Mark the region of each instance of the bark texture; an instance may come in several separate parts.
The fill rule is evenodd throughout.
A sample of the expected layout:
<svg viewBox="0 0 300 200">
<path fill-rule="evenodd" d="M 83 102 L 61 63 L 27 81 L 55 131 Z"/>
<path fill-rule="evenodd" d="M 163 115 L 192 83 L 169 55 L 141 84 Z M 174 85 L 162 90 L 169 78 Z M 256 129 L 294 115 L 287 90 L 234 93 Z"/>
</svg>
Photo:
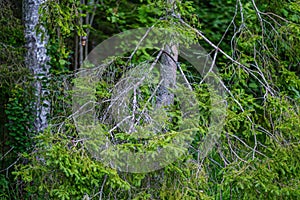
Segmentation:
<svg viewBox="0 0 300 200">
<path fill-rule="evenodd" d="M 176 84 L 176 74 L 178 58 L 178 47 L 172 41 L 164 47 L 166 48 L 164 49 L 165 53 L 163 53 L 161 58 L 160 73 L 160 78 L 162 82 L 162 83 L 159 88 L 157 96 L 157 100 L 156 104 L 157 108 L 159 108 L 163 106 L 167 106 L 173 104 L 174 98 L 174 94 L 171 93 L 170 89 L 174 88 Z M 175 10 L 176 6 L 175 4 L 175 0 L 167 0 L 167 4 L 169 5 L 169 13 L 175 14 Z"/>
<path fill-rule="evenodd" d="M 34 104 L 34 111 L 36 116 L 34 124 L 35 130 L 37 132 L 43 131 L 48 125 L 47 117 L 50 112 L 50 102 L 46 98 L 49 92 L 47 88 L 48 76 L 50 67 L 47 63 L 49 59 L 47 55 L 46 45 L 48 40 L 47 34 L 37 33 L 37 29 L 44 31 L 44 27 L 37 27 L 39 20 L 39 9 L 44 0 L 23 0 L 23 18 L 25 26 L 25 34 L 26 46 L 27 52 L 25 56 L 25 65 L 29 68 L 33 75 L 35 79 L 34 85 L 36 98 Z"/>
<path fill-rule="evenodd" d="M 161 58 L 160 73 L 160 78 L 162 82 L 159 88 L 157 96 L 157 107 L 159 108 L 163 106 L 167 106 L 173 104 L 174 98 L 174 94 L 169 90 L 175 87 L 176 83 L 176 75 L 178 56 L 178 50 L 176 46 L 177 45 L 166 45 L 165 49 L 165 53 L 163 53 Z"/>
</svg>

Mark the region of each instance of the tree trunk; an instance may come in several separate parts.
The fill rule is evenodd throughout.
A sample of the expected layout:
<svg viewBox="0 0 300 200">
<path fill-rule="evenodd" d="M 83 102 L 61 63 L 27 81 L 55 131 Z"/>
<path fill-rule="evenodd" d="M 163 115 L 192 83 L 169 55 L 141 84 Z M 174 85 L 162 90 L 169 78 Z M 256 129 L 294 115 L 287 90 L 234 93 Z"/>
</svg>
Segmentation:
<svg viewBox="0 0 300 200">
<path fill-rule="evenodd" d="M 170 89 L 174 88 L 176 84 L 176 75 L 178 56 L 178 48 L 171 40 L 170 44 L 166 45 L 165 50 L 164 48 L 165 53 L 163 53 L 161 58 L 160 73 L 160 78 L 162 81 L 157 93 L 157 100 L 156 105 L 158 109 L 162 106 L 167 106 L 173 104 L 174 98 L 174 94 L 170 93 Z M 174 5 L 175 0 L 167 0 L 168 5 L 169 4 L 170 8 L 169 13 L 174 13 Z"/>
<path fill-rule="evenodd" d="M 33 75 L 35 79 L 34 84 L 35 94 L 34 111 L 36 116 L 34 124 L 35 130 L 37 132 L 43 131 L 48 125 L 47 117 L 50 112 L 50 102 L 45 98 L 49 92 L 47 88 L 48 76 L 50 66 L 47 63 L 49 59 L 47 55 L 46 45 L 48 40 L 48 38 L 43 27 L 37 27 L 45 33 L 36 33 L 37 25 L 39 20 L 39 16 L 38 12 L 40 7 L 44 0 L 23 0 L 23 15 L 25 27 L 25 36 L 27 52 L 25 56 L 25 65 L 29 68 Z"/>
<path fill-rule="evenodd" d="M 176 84 L 176 75 L 178 56 L 178 50 L 176 45 L 166 45 L 165 49 L 165 53 L 163 53 L 161 58 L 160 73 L 160 78 L 162 82 L 159 88 L 157 98 L 157 107 L 159 108 L 162 106 L 167 106 L 173 104 L 174 96 L 175 95 L 170 92 L 170 89 L 174 88 Z"/>
</svg>

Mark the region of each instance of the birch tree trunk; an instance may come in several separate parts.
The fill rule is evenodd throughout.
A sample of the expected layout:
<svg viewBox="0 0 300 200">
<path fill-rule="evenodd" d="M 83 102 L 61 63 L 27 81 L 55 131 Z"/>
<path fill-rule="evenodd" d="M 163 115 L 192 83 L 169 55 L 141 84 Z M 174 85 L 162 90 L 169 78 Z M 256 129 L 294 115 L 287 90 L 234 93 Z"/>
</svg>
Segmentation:
<svg viewBox="0 0 300 200">
<path fill-rule="evenodd" d="M 25 27 L 25 35 L 26 45 L 27 51 L 25 57 L 25 65 L 29 68 L 33 75 L 35 79 L 34 83 L 35 95 L 34 109 L 35 115 L 35 120 L 34 125 L 36 133 L 37 132 L 43 131 L 48 125 L 47 117 L 50 112 L 50 102 L 45 98 L 49 92 L 47 88 L 48 76 L 50 66 L 47 63 L 49 59 L 47 55 L 46 45 L 48 40 L 47 34 L 42 35 L 41 33 L 37 33 L 37 27 L 38 23 L 39 19 L 39 9 L 44 0 L 23 0 L 23 16 Z M 38 27 L 40 30 L 44 31 L 44 27 Z"/>
</svg>

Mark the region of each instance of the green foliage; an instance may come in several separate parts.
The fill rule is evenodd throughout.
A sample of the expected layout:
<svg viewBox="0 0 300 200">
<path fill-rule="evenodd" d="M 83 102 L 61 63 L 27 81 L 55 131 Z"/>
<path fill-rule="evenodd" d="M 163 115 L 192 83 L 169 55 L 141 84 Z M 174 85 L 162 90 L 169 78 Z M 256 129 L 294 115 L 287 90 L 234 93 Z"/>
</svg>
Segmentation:
<svg viewBox="0 0 300 200">
<path fill-rule="evenodd" d="M 51 64 L 51 73 L 58 74 L 68 72 L 71 61 L 71 56 L 73 52 L 72 47 L 72 39 L 76 36 L 82 36 L 86 35 L 82 23 L 79 23 L 80 18 L 86 16 L 81 11 L 86 10 L 85 6 L 81 4 L 79 0 L 65 0 L 63 1 L 52 0 L 48 1 L 45 1 L 40 8 L 39 13 L 40 13 L 39 24 L 37 28 L 38 32 L 42 32 L 44 36 L 46 33 L 49 37 L 49 41 L 47 45 L 47 53 L 50 58 L 49 66 Z"/>
<path fill-rule="evenodd" d="M 71 52 L 62 44 L 60 43 L 58 39 L 50 39 L 49 43 L 48 44 L 47 53 L 50 57 L 50 61 L 49 64 L 51 67 L 50 71 L 54 74 L 62 74 L 68 72 L 68 67 L 71 63 L 70 62 L 70 56 Z"/>
<path fill-rule="evenodd" d="M 70 90 L 69 90 L 72 86 L 70 82 L 72 82 L 70 80 L 72 76 L 73 75 L 68 72 L 64 71 L 60 74 L 54 73 L 57 75 L 53 75 L 49 82 L 48 88 L 49 92 L 50 90 L 49 99 L 51 99 L 51 106 L 49 121 L 50 124 L 58 124 L 62 123 L 67 120 L 67 116 L 71 115 L 72 111 L 72 98 Z M 58 130 L 56 126 L 53 126 L 54 130 Z"/>
<path fill-rule="evenodd" d="M 0 87 L 2 92 L 0 98 L 1 126 L 5 133 L 0 136 L 8 143 L 2 148 L 4 153 L 8 147 L 14 147 L 15 153 L 27 151 L 30 142 L 36 146 L 32 152 L 24 153 L 14 172 L 16 183 L 25 187 L 22 198 L 47 199 L 80 199 L 87 197 L 94 199 L 237 199 L 297 199 L 300 195 L 299 153 L 300 128 L 299 107 L 300 99 L 299 64 L 300 28 L 299 24 L 300 6 L 298 1 L 273 0 L 251 1 L 213 0 L 208 2 L 196 1 L 177 1 L 174 8 L 164 0 L 118 1 L 101 1 L 96 5 L 90 4 L 82 5 L 79 0 L 46 1 L 40 11 L 41 17 L 40 23 L 45 27 L 49 35 L 48 52 L 50 56 L 51 76 L 49 87 L 52 105 L 49 130 L 39 134 L 31 141 L 30 131 L 32 124 L 31 106 L 32 94 L 28 82 L 32 82 L 23 66 L 24 47 L 23 28 L 20 20 L 12 10 L 11 5 L 1 8 L 0 17 L 1 26 L 0 41 Z M 194 32 L 180 25 L 179 14 L 181 19 L 203 32 L 205 36 L 236 61 L 229 60 L 219 51 L 215 61 L 223 81 L 221 85 L 226 91 L 227 116 L 222 134 L 207 157 L 201 159 L 201 147 L 210 127 L 213 95 L 208 92 L 208 85 L 198 83 L 204 78 L 188 63 L 180 58 L 179 64 L 193 88 L 199 108 L 200 117 L 192 121 L 184 121 L 183 115 L 180 111 L 182 99 L 175 99 L 174 105 L 157 112 L 153 119 L 159 120 L 161 124 L 138 126 L 135 133 L 129 134 L 117 128 L 109 132 L 116 122 L 112 120 L 105 121 L 97 131 L 85 131 L 89 142 L 78 136 L 78 129 L 73 122 L 71 93 L 73 73 L 68 72 L 74 62 L 71 57 L 75 54 L 73 37 L 86 35 L 90 31 L 89 41 L 92 47 L 116 33 L 133 28 L 154 26 L 166 28 L 168 33 L 179 32 L 183 35 L 178 41 L 200 42 L 207 50 L 214 49 Z M 87 150 L 86 144 L 99 145 L 90 138 L 106 137 L 114 140 L 124 151 L 137 152 L 167 146 L 174 137 L 180 135 L 182 140 L 191 140 L 181 132 L 179 126 L 193 124 L 197 128 L 187 154 L 183 154 L 177 161 L 159 170 L 149 173 L 127 173 L 114 170 L 95 159 Z M 125 60 L 127 55 L 107 67 L 93 89 L 87 92 L 95 95 L 81 97 L 107 103 L 97 105 L 97 118 L 102 120 L 104 111 L 109 105 L 108 100 L 113 97 L 113 92 L 123 73 L 138 67 L 140 63 L 151 63 L 157 52 L 149 49 L 136 52 L 129 65 Z M 141 112 L 144 107 L 151 112 L 155 110 L 155 97 L 148 102 L 155 90 L 154 84 L 145 84 L 138 89 L 137 111 Z M 14 196 L 10 179 L 0 174 L 0 191 L 4 193 L 3 197 L 8 199 Z M 95 10 L 94 22 L 90 25 L 80 23 L 80 18 L 85 18 L 88 14 L 92 15 Z M 149 140 L 141 137 L 154 136 L 152 129 L 162 126 L 164 134 L 159 133 Z M 90 89 L 82 79 L 81 88 Z M 186 98 L 188 93 L 183 89 L 180 94 Z M 5 164 L 12 161 L 4 157 Z M 174 147 L 180 154 L 182 149 Z M 160 81 L 150 77 L 152 81 Z"/>
<path fill-rule="evenodd" d="M 0 173 L 0 197 L 1 199 L 5 199 L 9 197 L 7 193 L 9 190 L 9 182 L 2 173 L 1 175 Z"/>
<path fill-rule="evenodd" d="M 13 7 L 13 3 L 9 1 L 5 0 L 0 2 L 0 6 L 1 4 L 0 13 L 0 25 L 1 29 L 0 40 L 1 48 L 17 47 L 21 47 L 22 46 L 24 42 L 23 31 L 21 20 L 17 15 L 21 13 L 14 13 L 14 10 L 18 10 Z M 16 59 L 9 56 L 5 58 L 12 59 Z M 2 58 L 4 51 L 3 53 L 1 49 L 1 58 Z"/>
<path fill-rule="evenodd" d="M 25 53 L 24 42 L 24 27 L 22 23 L 22 15 L 20 2 L 16 2 L 5 0 L 0 2 L 0 92 L 0 152 L 0 199 L 21 199 L 22 192 L 13 180 L 13 176 L 11 173 L 13 166 L 18 160 L 18 154 L 29 150 L 32 144 L 31 137 L 31 132 L 33 124 L 33 119 L 32 106 L 33 94 L 31 90 L 31 77 L 28 69 L 24 68 L 24 57 Z"/>
<path fill-rule="evenodd" d="M 102 183 L 106 187 L 118 188 L 128 190 L 130 185 L 120 178 L 116 171 L 104 166 L 100 163 L 91 159 L 85 151 L 80 142 L 61 134 L 52 134 L 49 132 L 37 136 L 36 139 L 39 143 L 36 147 L 35 151 L 29 154 L 24 154 L 24 156 L 28 161 L 28 165 L 19 165 L 15 173 L 16 177 L 20 177 L 26 184 L 26 189 L 30 195 L 36 199 L 82 199 L 85 194 L 91 195 L 96 194 L 96 189 L 101 187 Z M 108 182 L 103 182 L 105 178 Z"/>
<path fill-rule="evenodd" d="M 28 141 L 27 128 L 31 128 L 32 120 L 31 110 L 30 110 L 29 105 L 32 98 L 28 81 L 30 79 L 29 72 L 30 71 L 23 66 L 24 46 L 24 38 L 23 31 L 24 31 L 19 14 L 12 11 L 19 9 L 14 9 L 12 2 L 6 1 L 1 2 L 0 15 L 0 27 L 1 31 L 0 38 L 0 92 L 0 102 L 1 106 L 0 113 L 0 130 L 1 146 L 2 152 L 7 153 L 3 150 L 14 148 L 14 153 L 22 152 L 29 146 Z M 12 159 L 3 159 L 4 163 L 8 163 L 12 161 Z M 15 157 L 11 155 L 7 157 Z"/>
<path fill-rule="evenodd" d="M 185 164 L 178 160 L 177 164 L 171 164 L 162 171 L 145 174 L 134 174 L 120 173 L 91 158 L 87 153 L 81 141 L 69 137 L 64 134 L 53 134 L 48 132 L 39 135 L 35 138 L 38 142 L 34 151 L 29 154 L 22 154 L 29 164 L 25 165 L 21 164 L 17 166 L 15 172 L 16 178 L 24 181 L 25 189 L 32 198 L 39 199 L 82 199 L 84 195 L 95 197 L 101 192 L 103 197 L 107 199 L 114 197 L 121 199 L 147 199 L 151 198 L 160 199 L 176 199 L 177 195 L 185 199 L 195 199 L 199 196 L 202 199 L 211 199 L 205 194 L 204 189 L 207 189 L 205 185 L 207 179 L 204 172 L 198 172 L 197 165 L 190 163 Z M 157 184 L 158 191 L 147 187 L 149 181 Z M 165 174 L 166 178 L 162 179 L 160 176 L 161 172 Z"/>
<path fill-rule="evenodd" d="M 30 148 L 32 141 L 31 142 L 32 133 L 30 133 L 30 130 L 33 130 L 33 125 L 34 117 L 31 112 L 32 108 L 32 94 L 17 85 L 11 92 L 11 96 L 8 101 L 6 105 L 5 112 L 8 122 L 5 124 L 8 131 L 8 135 L 10 138 L 6 144 L 14 148 L 14 152 L 24 152 Z"/>
<path fill-rule="evenodd" d="M 80 14 L 78 10 L 83 9 L 79 0 L 66 0 L 62 1 L 50 0 L 51 1 L 46 1 L 40 8 L 40 13 L 41 15 L 40 22 L 47 30 L 49 35 L 56 34 L 58 38 L 70 36 L 74 30 L 75 31 L 80 35 L 84 35 L 85 34 L 82 28 L 77 22 L 77 20 L 84 15 Z"/>
<path fill-rule="evenodd" d="M 294 145 L 284 146 L 276 146 L 276 148 L 272 149 L 272 154 L 269 158 L 257 159 L 238 165 L 234 164 L 227 167 L 224 172 L 224 181 L 222 187 L 223 191 L 223 198 L 253 199 L 255 198 L 260 199 L 295 199 L 300 195 L 299 180 L 299 166 L 297 163 L 299 159 L 299 143 Z"/>
</svg>

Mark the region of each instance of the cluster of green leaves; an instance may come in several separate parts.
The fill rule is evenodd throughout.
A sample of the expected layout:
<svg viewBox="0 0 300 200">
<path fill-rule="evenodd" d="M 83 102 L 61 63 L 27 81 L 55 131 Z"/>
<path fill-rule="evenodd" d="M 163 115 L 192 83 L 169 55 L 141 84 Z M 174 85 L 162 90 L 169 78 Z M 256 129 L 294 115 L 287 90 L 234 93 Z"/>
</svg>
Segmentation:
<svg viewBox="0 0 300 200">
<path fill-rule="evenodd" d="M 107 183 L 104 183 L 114 188 L 122 188 L 126 190 L 129 186 L 118 175 L 116 171 L 102 165 L 103 164 L 91 159 L 86 152 L 81 146 L 80 142 L 74 140 L 63 134 L 54 134 L 47 132 L 37 136 L 35 140 L 40 141 L 32 153 L 26 154 L 24 156 L 29 162 L 31 164 L 23 166 L 19 165 L 20 168 L 16 170 L 15 175 L 22 178 L 27 184 L 26 190 L 30 196 L 36 199 L 43 199 L 47 198 L 56 199 L 82 199 L 85 194 L 96 194 L 97 189 L 101 187 L 103 180 L 107 178 Z"/>
<path fill-rule="evenodd" d="M 220 139 L 220 146 L 211 153 L 210 158 L 214 163 L 205 163 L 209 172 L 211 180 L 219 184 L 215 186 L 215 192 L 213 195 L 217 197 L 228 198 L 253 199 L 251 198 L 268 199 L 291 199 L 296 198 L 299 194 L 299 186 L 298 188 L 299 176 L 298 172 L 299 165 L 297 164 L 299 147 L 298 143 L 299 139 L 299 111 L 295 110 L 287 99 L 280 99 L 276 97 L 270 97 L 264 106 L 259 106 L 254 110 L 248 109 L 244 107 L 245 111 L 239 113 L 228 111 L 228 120 L 225 125 L 225 130 Z M 266 109 L 260 114 L 262 108 Z M 244 101 L 239 102 L 244 106 Z M 252 124 L 248 117 L 253 120 Z M 242 99 L 247 100 L 249 96 Z M 215 163 L 220 163 L 217 167 Z"/>
<path fill-rule="evenodd" d="M 99 43 L 106 39 L 114 34 L 127 30 L 152 26 L 154 24 L 160 23 L 167 19 L 174 19 L 169 15 L 172 14 L 168 11 L 171 9 L 167 2 L 168 1 L 161 0 L 153 1 L 149 0 L 133 1 L 118 1 L 115 0 L 111 1 L 106 1 L 99 5 L 95 17 L 95 21 L 92 28 L 90 39 Z M 193 26 L 197 27 L 201 26 L 198 23 L 197 17 L 194 13 L 195 9 L 192 1 L 183 1 L 179 3 L 179 0 L 173 14 L 180 14 L 180 16 L 188 20 Z"/>
<path fill-rule="evenodd" d="M 80 0 L 66 0 L 62 1 L 54 0 L 49 1 L 45 1 L 40 8 L 39 12 L 40 14 L 38 30 L 43 33 L 44 36 L 48 35 L 49 39 L 47 46 L 47 53 L 50 57 L 49 63 L 51 66 L 51 72 L 55 74 L 65 73 L 69 71 L 69 68 L 72 61 L 71 57 L 74 52 L 74 47 L 73 38 L 78 36 L 82 36 L 86 35 L 83 24 L 79 20 L 87 15 L 81 11 L 91 10 L 91 6 L 86 6 L 81 4 Z M 43 27 L 42 29 L 39 27 Z"/>
<path fill-rule="evenodd" d="M 32 137 L 34 117 L 31 112 L 33 105 L 32 106 L 33 95 L 29 92 L 18 86 L 11 91 L 11 96 L 8 101 L 6 105 L 5 112 L 8 122 L 5 124 L 8 131 L 8 135 L 10 139 L 6 144 L 14 148 L 14 152 L 24 152 L 30 148 L 32 144 L 31 137 Z"/>
<path fill-rule="evenodd" d="M 261 160 L 259 159 L 255 159 L 246 163 L 234 163 L 223 170 L 224 176 L 224 181 L 221 186 L 223 190 L 223 196 L 231 197 L 232 198 L 247 199 L 255 197 L 261 199 L 296 199 L 299 195 L 300 191 L 299 186 L 299 166 L 297 163 L 299 159 L 299 144 L 293 144 L 288 146 L 278 146 L 270 151 L 271 155 L 267 158 Z"/>
<path fill-rule="evenodd" d="M 25 189 L 31 198 L 40 199 L 81 199 L 86 195 L 98 198 L 100 196 L 105 199 L 115 198 L 122 199 L 176 199 L 180 197 L 184 199 L 194 199 L 198 197 L 203 197 L 203 199 L 209 199 L 204 192 L 207 180 L 204 171 L 198 171 L 196 164 L 179 161 L 166 167 L 165 169 L 147 174 L 143 173 L 136 174 L 126 173 L 121 173 L 106 166 L 92 158 L 87 152 L 84 147 L 82 141 L 71 138 L 63 134 L 53 134 L 48 131 L 35 137 L 37 142 L 34 152 L 23 155 L 29 163 L 26 165 L 19 165 L 14 173 L 17 178 L 21 178 L 25 184 Z M 162 178 L 163 173 L 167 178 Z M 152 187 L 147 187 L 150 183 Z"/>
</svg>

